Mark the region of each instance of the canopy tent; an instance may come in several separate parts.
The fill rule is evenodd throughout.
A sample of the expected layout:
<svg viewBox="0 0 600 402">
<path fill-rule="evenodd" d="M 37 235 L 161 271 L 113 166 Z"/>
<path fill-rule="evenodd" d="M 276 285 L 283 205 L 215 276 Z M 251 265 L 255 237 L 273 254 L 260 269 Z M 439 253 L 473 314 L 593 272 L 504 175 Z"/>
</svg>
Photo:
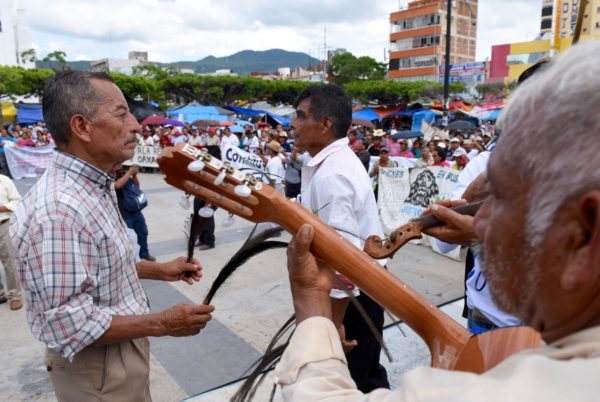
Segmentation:
<svg viewBox="0 0 600 402">
<path fill-rule="evenodd" d="M 370 121 L 377 120 L 381 120 L 381 117 L 372 109 L 367 108 L 356 112 L 352 113 L 352 118 L 356 118 Z"/>
<path fill-rule="evenodd" d="M 224 110 L 223 108 L 218 108 L 214 106 L 203 106 L 196 103 L 192 103 L 185 106 L 167 111 L 167 115 L 177 118 L 181 115 L 186 123 L 190 123 L 197 120 L 215 120 L 220 122 L 224 121 L 228 121 L 228 116 L 222 113 L 219 109 Z"/>
<path fill-rule="evenodd" d="M 253 116 L 260 115 L 264 114 L 264 111 L 260 110 L 256 110 L 230 105 L 228 105 L 227 108 L 236 113 L 243 115 Z"/>
<path fill-rule="evenodd" d="M 479 120 L 482 121 L 493 121 L 497 120 L 502 110 L 500 109 L 496 109 L 498 110 L 493 110 L 489 112 L 479 116 Z"/>
<path fill-rule="evenodd" d="M 275 120 L 276 124 L 280 124 L 288 128 L 290 124 L 292 119 L 284 116 L 272 113 L 267 112 L 266 114 L 266 118 L 267 122 L 270 119 Z"/>
<path fill-rule="evenodd" d="M 139 122 L 150 116 L 165 116 L 165 112 L 158 108 L 148 103 L 141 101 L 137 101 L 127 96 L 125 96 L 127 102 L 131 113 L 132 113 L 137 120 Z"/>
<path fill-rule="evenodd" d="M 0 120 L 2 124 L 13 123 L 15 123 L 17 114 L 17 111 L 12 103 L 0 103 Z"/>
<path fill-rule="evenodd" d="M 436 116 L 436 112 L 426 109 L 428 110 L 422 110 L 414 113 L 412 123 L 412 131 L 421 131 L 422 124 L 423 120 L 430 124 L 434 121 Z"/>
<path fill-rule="evenodd" d="M 26 104 L 20 103 L 16 105 L 18 106 L 17 118 L 17 124 L 32 124 L 37 123 L 43 121 L 42 104 Z"/>
</svg>

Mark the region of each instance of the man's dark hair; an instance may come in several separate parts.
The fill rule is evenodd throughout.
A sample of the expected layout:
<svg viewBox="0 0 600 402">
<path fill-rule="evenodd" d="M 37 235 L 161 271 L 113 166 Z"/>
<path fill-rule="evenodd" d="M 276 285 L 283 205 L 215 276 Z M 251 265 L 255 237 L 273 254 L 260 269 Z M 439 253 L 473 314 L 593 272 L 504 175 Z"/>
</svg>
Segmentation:
<svg viewBox="0 0 600 402">
<path fill-rule="evenodd" d="M 300 94 L 296 102 L 296 107 L 305 99 L 310 99 L 310 106 L 309 111 L 313 116 L 315 121 L 328 117 L 333 120 L 333 133 L 336 138 L 342 138 L 346 136 L 352 120 L 352 102 L 350 98 L 341 87 L 331 84 L 318 84 L 307 88 Z"/>
<path fill-rule="evenodd" d="M 87 72 L 75 70 L 67 70 L 47 79 L 44 87 L 42 104 L 44 120 L 57 145 L 68 145 L 70 138 L 70 120 L 75 114 L 80 114 L 89 119 L 93 118 L 101 101 L 100 95 L 91 83 L 94 79 L 113 82 L 106 74 Z"/>
</svg>

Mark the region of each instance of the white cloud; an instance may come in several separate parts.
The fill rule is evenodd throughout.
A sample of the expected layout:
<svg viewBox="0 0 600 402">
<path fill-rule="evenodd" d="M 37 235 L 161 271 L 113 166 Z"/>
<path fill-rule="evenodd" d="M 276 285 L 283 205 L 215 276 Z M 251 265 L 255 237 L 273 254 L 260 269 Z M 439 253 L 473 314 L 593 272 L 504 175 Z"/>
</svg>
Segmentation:
<svg viewBox="0 0 600 402">
<path fill-rule="evenodd" d="M 148 51 L 151 60 L 165 62 L 181 60 L 197 60 L 209 55 L 224 56 L 246 49 L 263 50 L 274 48 L 317 54 L 317 49 L 323 47 L 323 29 L 327 26 L 327 43 L 329 47 L 342 47 L 358 56 L 367 55 L 383 61 L 383 49 L 389 47 L 389 15 L 398 5 L 398 1 L 344 0 L 299 0 L 287 2 L 267 0 L 61 0 L 20 0 L 20 4 L 26 8 L 34 42 L 39 45 L 40 58 L 52 50 L 64 50 L 69 60 L 78 55 L 87 55 L 92 59 L 107 57 L 124 58 L 130 50 Z M 489 53 L 491 44 L 530 39 L 538 29 L 541 0 L 479 0 L 479 33 L 478 54 L 481 59 Z"/>
</svg>

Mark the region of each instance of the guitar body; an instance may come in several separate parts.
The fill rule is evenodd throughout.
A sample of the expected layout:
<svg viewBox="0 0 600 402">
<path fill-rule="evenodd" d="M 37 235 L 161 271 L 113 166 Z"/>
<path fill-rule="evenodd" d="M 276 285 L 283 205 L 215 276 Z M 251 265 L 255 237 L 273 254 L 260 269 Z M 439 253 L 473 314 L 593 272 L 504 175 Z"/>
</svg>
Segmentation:
<svg viewBox="0 0 600 402">
<path fill-rule="evenodd" d="M 364 252 L 354 246 L 333 229 L 300 205 L 287 199 L 273 188 L 213 157 L 186 144 L 181 143 L 171 148 L 166 148 L 157 160 L 167 183 L 252 222 L 275 222 L 294 235 L 305 222 L 314 227 L 315 234 L 311 249 L 314 254 L 325 261 L 329 266 L 343 274 L 385 308 L 404 321 L 426 342 L 431 353 L 433 367 L 479 372 L 483 372 L 499 362 L 505 357 L 522 349 L 539 346 L 539 338 L 532 335 L 533 330 L 526 328 L 509 328 L 472 337 L 468 331 L 381 266 Z"/>
</svg>

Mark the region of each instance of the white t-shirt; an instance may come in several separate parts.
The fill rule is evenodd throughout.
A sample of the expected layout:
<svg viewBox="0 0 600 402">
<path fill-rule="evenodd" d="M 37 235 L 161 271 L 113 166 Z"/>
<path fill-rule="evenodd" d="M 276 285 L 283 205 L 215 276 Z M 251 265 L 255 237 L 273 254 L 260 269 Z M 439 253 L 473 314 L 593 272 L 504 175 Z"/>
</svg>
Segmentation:
<svg viewBox="0 0 600 402">
<path fill-rule="evenodd" d="M 278 184 L 283 182 L 285 177 L 285 171 L 281 157 L 279 156 L 271 157 L 267 163 L 266 167 L 270 178 L 274 183 Z"/>
</svg>

